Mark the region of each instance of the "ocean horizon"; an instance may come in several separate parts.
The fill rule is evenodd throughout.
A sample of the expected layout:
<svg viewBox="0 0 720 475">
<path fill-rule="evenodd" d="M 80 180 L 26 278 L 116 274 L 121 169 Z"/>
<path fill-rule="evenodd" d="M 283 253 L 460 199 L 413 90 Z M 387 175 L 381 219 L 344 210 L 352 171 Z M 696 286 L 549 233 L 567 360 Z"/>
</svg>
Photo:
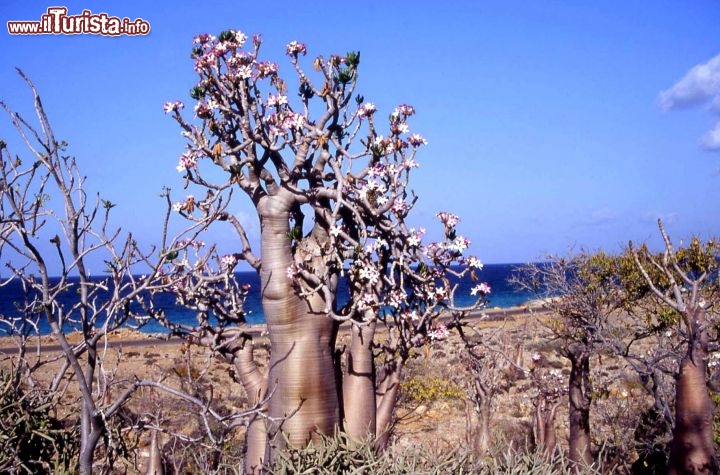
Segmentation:
<svg viewBox="0 0 720 475">
<path fill-rule="evenodd" d="M 521 305 L 536 297 L 531 293 L 518 291 L 507 281 L 521 264 L 512 263 L 510 264 L 486 264 L 478 275 L 479 281 L 488 283 L 492 290 L 486 308 L 509 308 Z M 254 271 L 235 272 L 239 284 L 250 284 L 250 291 L 245 301 L 246 321 L 250 324 L 261 324 L 265 322 L 259 292 L 260 284 L 258 274 Z M 196 321 L 196 312 L 177 304 L 175 296 L 169 293 L 156 295 L 154 300 L 156 308 L 162 308 L 171 322 L 193 325 Z M 24 297 L 20 280 L 13 280 L 0 289 L 0 317 L 20 317 L 17 306 L 22 303 Z M 455 295 L 456 306 L 469 306 L 476 300 L 470 293 L 471 288 L 478 283 L 468 278 L 456 282 L 458 286 Z M 156 322 L 152 320 L 140 328 L 143 333 L 167 333 L 166 329 Z M 76 292 L 71 291 L 61 295 L 58 299 L 58 304 L 68 307 L 77 302 Z M 49 325 L 41 319 L 38 329 L 40 334 L 50 333 Z M 8 335 L 9 327 L 0 323 L 0 335 Z M 342 301 L 344 297 L 342 291 L 337 297 Z M 68 330 L 73 331 L 72 326 Z"/>
</svg>

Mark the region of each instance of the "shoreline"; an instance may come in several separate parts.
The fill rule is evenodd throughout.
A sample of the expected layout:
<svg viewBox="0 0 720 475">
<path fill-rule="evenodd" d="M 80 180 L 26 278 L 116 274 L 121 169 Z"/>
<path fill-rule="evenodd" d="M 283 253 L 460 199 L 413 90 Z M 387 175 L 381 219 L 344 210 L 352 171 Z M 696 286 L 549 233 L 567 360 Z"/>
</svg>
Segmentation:
<svg viewBox="0 0 720 475">
<path fill-rule="evenodd" d="M 184 343 L 183 339 L 171 337 L 168 333 L 145 333 L 139 330 L 121 329 L 108 334 L 107 348 L 180 345 Z M 501 321 L 519 316 L 529 316 L 535 312 L 544 312 L 542 301 L 536 300 L 531 300 L 522 305 L 504 308 L 499 307 L 487 308 L 472 312 L 465 316 L 463 320 L 475 322 L 487 321 L 488 322 Z M 27 353 L 38 351 L 38 346 L 40 352 L 54 352 L 62 349 L 51 334 L 39 335 L 40 341 L 38 345 L 37 336 L 30 337 L 26 348 Z M 0 356 L 9 357 L 18 351 L 14 336 L 1 336 L 0 341 Z M 263 337 L 267 330 L 265 322 L 258 324 L 245 324 L 241 329 L 255 338 Z M 79 341 L 79 331 L 67 334 L 69 342 L 73 344 Z M 450 317 L 441 315 L 439 321 L 446 320 Z M 341 331 L 346 330 L 347 324 L 341 324 Z"/>
</svg>

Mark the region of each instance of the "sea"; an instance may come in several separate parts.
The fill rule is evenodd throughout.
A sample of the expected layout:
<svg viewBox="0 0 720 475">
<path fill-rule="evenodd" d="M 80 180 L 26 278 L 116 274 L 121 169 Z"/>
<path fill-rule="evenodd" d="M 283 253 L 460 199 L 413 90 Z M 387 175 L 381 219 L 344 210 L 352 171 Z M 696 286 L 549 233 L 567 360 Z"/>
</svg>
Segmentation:
<svg viewBox="0 0 720 475">
<path fill-rule="evenodd" d="M 508 308 L 521 305 L 534 298 L 532 293 L 519 291 L 510 284 L 509 279 L 517 270 L 520 264 L 486 264 L 477 275 L 479 281 L 473 281 L 469 277 L 457 282 L 458 286 L 455 295 L 456 306 L 469 306 L 476 300 L 470 293 L 471 288 L 479 282 L 487 282 L 491 288 L 486 308 Z M 236 272 L 237 282 L 251 285 L 244 307 L 247 312 L 246 321 L 251 324 L 261 324 L 265 322 L 260 299 L 259 284 L 259 277 L 255 271 Z M 18 307 L 23 301 L 22 286 L 18 280 L 12 280 L 0 288 L 0 320 L 19 317 Z M 172 294 L 168 293 L 155 296 L 155 307 L 164 309 L 166 316 L 175 323 L 194 324 L 196 313 L 178 304 Z M 59 296 L 58 303 L 67 309 L 77 302 L 77 293 L 75 288 Z M 156 322 L 150 321 L 139 329 L 148 333 L 167 333 L 166 329 Z M 38 325 L 38 331 L 41 335 L 51 332 L 48 323 L 41 319 Z M 10 333 L 9 327 L 5 324 L 0 323 L 0 335 Z M 107 295 L 99 295 L 98 299 L 107 298 Z M 342 294 L 337 296 L 341 302 L 344 298 Z"/>
</svg>

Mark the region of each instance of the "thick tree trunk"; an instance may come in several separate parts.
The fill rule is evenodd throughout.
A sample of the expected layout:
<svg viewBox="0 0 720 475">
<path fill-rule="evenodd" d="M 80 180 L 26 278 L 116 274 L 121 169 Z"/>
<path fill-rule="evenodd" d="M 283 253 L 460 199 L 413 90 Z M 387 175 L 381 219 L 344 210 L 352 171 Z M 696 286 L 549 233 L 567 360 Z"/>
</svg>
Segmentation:
<svg viewBox="0 0 720 475">
<path fill-rule="evenodd" d="M 589 354 L 583 349 L 571 349 L 568 353 L 571 364 L 571 371 L 569 381 L 569 459 L 576 464 L 585 465 L 592 465 L 592 460 L 589 417 L 592 394 L 590 378 Z"/>
<path fill-rule="evenodd" d="M 704 309 L 697 309 L 686 317 L 686 321 L 692 329 L 687 353 L 681 362 L 676 388 L 675 417 L 675 427 L 670 447 L 669 475 L 699 474 L 716 474 L 720 471 L 713 447 L 713 414 L 706 381 L 706 363 L 708 339 Z"/>
<path fill-rule="evenodd" d="M 536 447 L 541 450 L 545 455 L 550 456 L 554 454 L 557 442 L 555 426 L 555 421 L 556 415 L 560 402 L 557 402 L 551 405 L 546 399 L 543 398 L 537 402 L 534 423 L 534 431 Z"/>
<path fill-rule="evenodd" d="M 266 379 L 259 369 L 254 359 L 252 341 L 245 341 L 232 354 L 238 377 L 246 392 L 250 406 L 258 406 L 266 396 Z M 259 473 L 262 469 L 267 443 L 267 434 L 264 417 L 256 414 L 251 417 L 248 423 L 245 440 L 244 473 L 249 474 Z M 266 406 L 261 408 L 267 410 Z"/>
<path fill-rule="evenodd" d="M 353 326 L 351 330 L 351 342 L 347 357 L 347 366 L 343 381 L 343 408 L 344 430 L 353 440 L 367 440 L 373 438 L 376 432 L 376 420 L 375 369 L 372 351 L 372 345 L 375 329 L 375 322 L 367 326 Z"/>
<path fill-rule="evenodd" d="M 262 251 L 261 286 L 263 308 L 269 334 L 271 350 L 267 380 L 267 391 L 270 396 L 268 408 L 266 461 L 273 461 L 275 450 L 285 447 L 287 443 L 301 447 L 319 434 L 333 434 L 340 425 L 339 402 L 333 352 L 337 328 L 335 321 L 319 313 L 325 304 L 316 296 L 310 303 L 300 295 L 287 274 L 288 269 L 293 263 L 289 223 L 289 204 L 275 198 L 270 198 L 260 207 Z"/>
<path fill-rule="evenodd" d="M 377 399 L 376 434 L 376 450 L 381 451 L 386 448 L 390 438 L 394 411 L 399 391 L 402 371 L 404 364 L 400 357 L 388 363 L 385 369 L 384 374 L 378 388 L 376 389 Z"/>
<path fill-rule="evenodd" d="M 478 424 L 476 430 L 473 449 L 475 454 L 481 457 L 485 457 L 489 452 L 490 440 L 491 398 L 483 398 L 480 402 L 478 417 Z"/>
</svg>

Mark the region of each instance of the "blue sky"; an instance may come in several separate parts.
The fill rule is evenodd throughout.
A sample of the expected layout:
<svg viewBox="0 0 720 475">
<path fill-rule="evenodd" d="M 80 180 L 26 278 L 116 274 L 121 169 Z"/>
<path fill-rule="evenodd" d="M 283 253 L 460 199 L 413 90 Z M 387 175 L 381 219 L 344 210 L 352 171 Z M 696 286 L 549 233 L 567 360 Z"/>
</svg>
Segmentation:
<svg viewBox="0 0 720 475">
<path fill-rule="evenodd" d="M 6 0 L 0 6 L 0 97 L 15 108 L 27 112 L 32 100 L 13 67 L 20 67 L 36 82 L 58 136 L 66 139 L 88 178 L 88 188 L 119 204 L 113 222 L 135 233 L 144 244 L 157 241 L 162 205 L 158 195 L 164 184 L 180 192 L 181 178 L 175 167 L 184 144 L 177 125 L 161 111 L 164 101 L 179 99 L 191 104 L 188 92 L 196 80 L 189 54 L 193 35 L 232 28 L 264 35 L 264 57 L 279 62 L 281 74 L 290 70 L 283 46 L 294 39 L 307 43 L 310 55 L 362 51 L 360 93 L 388 113 L 399 103 L 413 104 L 418 112 L 411 125 L 430 141 L 420 155 L 413 187 L 421 197 L 415 211 L 417 224 L 428 224 L 438 210 L 452 210 L 461 216 L 461 231 L 473 241 L 472 251 L 489 263 L 530 261 L 547 253 L 565 253 L 570 246 L 615 251 L 629 240 L 657 242 L 656 219 L 663 218 L 671 235 L 679 239 L 695 234 L 707 237 L 719 234 L 720 198 L 720 44 L 720 4 L 714 1 L 596 2 L 539 1 L 365 2 L 328 5 L 324 2 L 147 2 L 63 2 L 72 15 L 84 10 L 149 21 L 152 31 L 146 36 L 112 38 L 92 35 L 10 36 L 5 28 L 6 20 L 38 20 L 52 3 Z M 235 212 L 249 223 L 251 235 L 258 233 L 249 203 L 237 201 Z M 7 120 L 1 119 L 0 138 L 13 136 Z M 230 251 L 234 244 L 224 233 L 215 237 Z"/>
</svg>

